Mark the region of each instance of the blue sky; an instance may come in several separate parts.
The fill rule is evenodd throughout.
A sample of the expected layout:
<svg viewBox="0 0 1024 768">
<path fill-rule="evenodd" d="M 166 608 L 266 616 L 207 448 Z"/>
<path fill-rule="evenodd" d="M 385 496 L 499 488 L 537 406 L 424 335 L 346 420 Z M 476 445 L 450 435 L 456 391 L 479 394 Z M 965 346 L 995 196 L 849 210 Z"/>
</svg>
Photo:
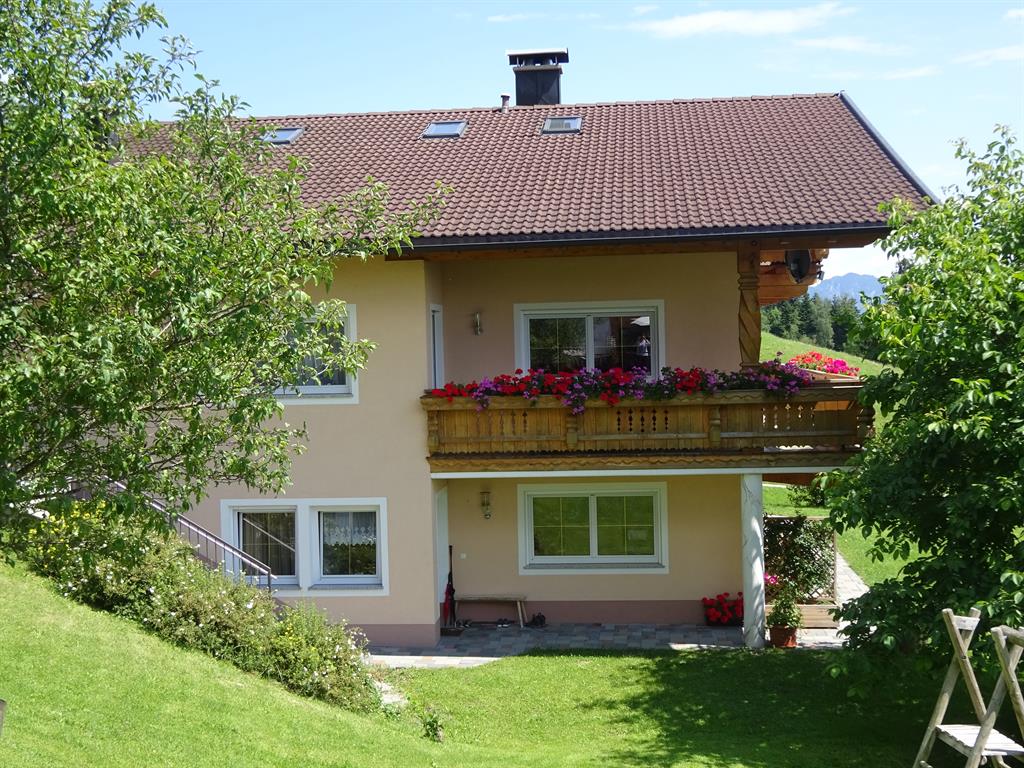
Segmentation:
<svg viewBox="0 0 1024 768">
<path fill-rule="evenodd" d="M 272 115 L 498 105 L 500 93 L 515 90 L 504 50 L 567 46 L 570 53 L 561 88 L 566 103 L 836 91 L 845 90 L 915 172 L 936 192 L 962 181 L 962 166 L 953 159 L 952 140 L 962 137 L 978 148 L 989 141 L 996 123 L 1011 125 L 1019 136 L 1024 128 L 1024 0 L 897 2 L 829 0 L 822 2 L 572 2 L 256 2 L 156 0 L 169 22 L 169 32 L 186 35 L 201 52 L 198 69 L 250 103 L 251 114 Z M 835 251 L 826 264 L 829 275 L 855 271 L 885 274 L 890 268 L 878 249 Z"/>
</svg>

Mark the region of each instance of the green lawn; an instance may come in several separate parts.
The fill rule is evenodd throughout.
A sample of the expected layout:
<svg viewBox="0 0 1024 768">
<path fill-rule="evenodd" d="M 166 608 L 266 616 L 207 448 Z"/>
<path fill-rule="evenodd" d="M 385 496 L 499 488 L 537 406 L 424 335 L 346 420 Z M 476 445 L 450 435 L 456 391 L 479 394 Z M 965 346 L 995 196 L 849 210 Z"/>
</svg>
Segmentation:
<svg viewBox="0 0 1024 768">
<path fill-rule="evenodd" d="M 761 359 L 770 359 L 780 350 L 783 355 L 783 360 L 788 360 L 796 355 L 815 350 L 831 357 L 844 359 L 852 366 L 859 367 L 861 374 L 877 375 L 884 367 L 879 362 L 847 353 L 791 340 L 781 338 L 767 332 L 762 332 Z"/>
<path fill-rule="evenodd" d="M 869 585 L 897 575 L 905 561 L 893 560 L 874 561 L 867 554 L 872 539 L 865 538 L 859 530 L 848 530 L 837 536 L 837 548 L 856 573 Z M 779 485 L 765 485 L 763 494 L 765 514 L 780 515 L 791 515 L 802 513 L 811 516 L 827 516 L 827 509 L 817 507 L 797 508 L 789 500 L 789 487 Z"/>
<path fill-rule="evenodd" d="M 517 657 L 470 670 L 395 672 L 395 682 L 411 696 L 414 709 L 430 703 L 442 710 L 448 739 L 439 745 L 422 738 L 415 716 L 358 716 L 297 697 L 279 687 L 200 655 L 172 647 L 120 619 L 67 602 L 36 577 L 0 567 L 0 695 L 10 702 L 0 744 L 0 765 L 9 768 L 167 766 L 184 768 L 221 766 L 424 766 L 719 766 L 730 768 L 904 767 L 911 761 L 940 682 L 938 677 L 914 679 L 900 686 L 880 686 L 870 706 L 860 707 L 846 698 L 846 683 L 826 674 L 833 652 L 729 651 L 634 653 L 565 653 Z"/>
</svg>

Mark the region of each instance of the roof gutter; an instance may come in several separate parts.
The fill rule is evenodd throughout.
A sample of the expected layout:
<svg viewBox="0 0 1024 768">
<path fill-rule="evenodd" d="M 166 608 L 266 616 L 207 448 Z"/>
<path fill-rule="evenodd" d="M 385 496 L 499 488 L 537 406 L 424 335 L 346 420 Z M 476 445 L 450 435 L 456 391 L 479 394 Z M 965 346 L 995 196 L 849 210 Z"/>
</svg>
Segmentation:
<svg viewBox="0 0 1024 768">
<path fill-rule="evenodd" d="M 861 224 L 849 224 L 833 226 L 820 226 L 816 225 L 766 228 L 718 228 L 714 229 L 628 232 L 618 231 L 556 234 L 546 233 L 501 236 L 439 237 L 424 237 L 413 239 L 413 249 L 421 252 L 433 249 L 456 250 L 471 250 L 522 245 L 535 246 L 622 244 L 667 243 L 683 241 L 697 242 L 707 240 L 800 236 L 836 237 L 842 235 L 873 235 L 877 238 L 888 234 L 889 228 L 885 223 L 872 222 Z"/>
<path fill-rule="evenodd" d="M 934 203 L 940 203 L 942 199 L 935 195 L 896 152 L 892 147 L 882 136 L 859 109 L 845 91 L 840 91 L 839 96 L 842 102 L 858 121 L 864 129 L 891 161 L 917 189 L 922 195 L 927 197 Z"/>
</svg>

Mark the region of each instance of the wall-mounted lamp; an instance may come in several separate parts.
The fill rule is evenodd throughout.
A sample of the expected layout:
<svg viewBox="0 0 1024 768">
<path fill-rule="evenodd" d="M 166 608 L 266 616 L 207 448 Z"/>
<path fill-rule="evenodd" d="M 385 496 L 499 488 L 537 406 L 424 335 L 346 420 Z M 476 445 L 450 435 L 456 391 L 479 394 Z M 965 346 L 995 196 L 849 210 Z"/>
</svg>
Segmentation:
<svg viewBox="0 0 1024 768">
<path fill-rule="evenodd" d="M 489 491 L 480 491 L 480 503 L 482 514 L 485 519 L 490 519 L 492 515 L 491 504 L 491 495 Z"/>
<path fill-rule="evenodd" d="M 482 335 L 483 331 L 481 317 L 481 312 L 476 312 L 473 316 L 473 328 L 475 335 Z"/>
</svg>

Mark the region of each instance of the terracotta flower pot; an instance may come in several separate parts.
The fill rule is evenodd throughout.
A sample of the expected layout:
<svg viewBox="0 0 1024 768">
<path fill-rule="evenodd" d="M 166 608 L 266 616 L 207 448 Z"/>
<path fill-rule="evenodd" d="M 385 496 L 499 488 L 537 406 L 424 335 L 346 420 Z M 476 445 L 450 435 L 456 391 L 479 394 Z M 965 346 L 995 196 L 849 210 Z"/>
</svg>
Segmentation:
<svg viewBox="0 0 1024 768">
<path fill-rule="evenodd" d="M 797 647 L 797 628 L 793 627 L 775 626 L 769 627 L 769 639 L 772 646 L 778 648 L 793 648 Z"/>
</svg>

